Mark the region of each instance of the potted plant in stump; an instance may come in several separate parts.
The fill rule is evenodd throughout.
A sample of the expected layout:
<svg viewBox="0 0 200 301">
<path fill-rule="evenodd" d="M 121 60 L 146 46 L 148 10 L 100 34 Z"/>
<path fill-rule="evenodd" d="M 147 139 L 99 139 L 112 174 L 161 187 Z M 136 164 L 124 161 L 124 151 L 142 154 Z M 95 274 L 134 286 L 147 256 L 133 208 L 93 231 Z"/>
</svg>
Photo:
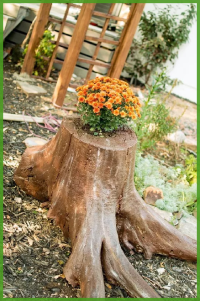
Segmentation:
<svg viewBox="0 0 200 301">
<path fill-rule="evenodd" d="M 64 274 L 68 282 L 73 286 L 80 285 L 82 297 L 94 297 L 101 298 L 105 297 L 104 281 L 103 273 L 111 283 L 121 285 L 131 297 L 146 298 L 160 297 L 143 279 L 133 267 L 126 257 L 119 243 L 131 250 L 143 253 L 145 258 L 150 259 L 153 254 L 160 254 L 187 260 L 196 260 L 196 241 L 184 235 L 154 212 L 143 200 L 136 191 L 134 184 L 134 167 L 137 139 L 135 134 L 126 124 L 140 116 L 140 101 L 133 93 L 128 84 L 123 81 L 107 77 L 100 77 L 90 81 L 85 85 L 78 88 L 78 108 L 81 115 L 81 120 L 70 120 L 64 119 L 58 132 L 55 137 L 45 145 L 28 148 L 23 155 L 14 177 L 15 181 L 24 191 L 43 202 L 49 201 L 49 208 L 48 217 L 53 218 L 62 230 L 66 238 L 70 238 L 72 246 L 72 253 L 64 268 Z"/>
</svg>

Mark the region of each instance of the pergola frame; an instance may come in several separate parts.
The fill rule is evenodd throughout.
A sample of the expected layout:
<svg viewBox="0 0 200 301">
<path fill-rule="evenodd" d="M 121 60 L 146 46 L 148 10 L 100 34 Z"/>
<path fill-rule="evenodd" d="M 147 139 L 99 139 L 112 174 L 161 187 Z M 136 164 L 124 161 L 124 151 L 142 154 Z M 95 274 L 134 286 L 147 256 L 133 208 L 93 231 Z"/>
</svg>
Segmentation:
<svg viewBox="0 0 200 301">
<path fill-rule="evenodd" d="M 134 3 L 131 5 L 129 14 L 127 19 L 112 15 L 115 3 L 111 4 L 108 14 L 94 11 L 96 3 L 84 3 L 82 6 L 70 3 L 67 3 L 67 7 L 62 21 L 49 17 L 52 3 L 42 3 L 40 6 L 27 51 L 22 68 L 21 73 L 25 72 L 31 76 L 33 71 L 35 62 L 35 52 L 43 35 L 46 25 L 49 20 L 61 24 L 58 36 L 52 56 L 49 62 L 47 74 L 45 79 L 48 80 L 54 62 L 58 63 L 56 56 L 58 46 L 61 45 L 60 40 L 64 26 L 67 25 L 74 27 L 74 31 L 65 57 L 64 62 L 58 62 L 63 65 L 59 75 L 52 99 L 53 104 L 60 107 L 62 106 L 66 95 L 67 89 L 70 85 L 70 81 L 77 61 L 81 61 L 90 65 L 86 78 L 86 83 L 90 78 L 94 64 L 108 68 L 108 72 L 107 75 L 114 78 L 119 78 L 124 66 L 129 50 L 144 8 L 145 3 Z M 113 41 L 104 38 L 110 19 L 126 22 L 119 41 Z M 102 42 L 116 45 L 116 48 L 110 64 L 96 61 L 99 50 Z M 104 17 L 105 21 L 99 38 L 86 35 L 91 19 L 92 15 Z M 88 59 L 80 58 L 79 55 L 84 40 L 97 41 L 96 47 L 92 59 Z M 80 8 L 80 13 L 76 25 L 69 24 L 66 20 L 70 6 Z"/>
</svg>

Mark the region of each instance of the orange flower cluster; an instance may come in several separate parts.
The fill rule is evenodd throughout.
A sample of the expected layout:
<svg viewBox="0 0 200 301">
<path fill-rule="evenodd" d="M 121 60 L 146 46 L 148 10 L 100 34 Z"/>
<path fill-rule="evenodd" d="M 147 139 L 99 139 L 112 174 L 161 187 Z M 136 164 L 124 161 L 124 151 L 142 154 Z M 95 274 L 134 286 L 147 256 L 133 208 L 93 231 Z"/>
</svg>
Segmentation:
<svg viewBox="0 0 200 301">
<path fill-rule="evenodd" d="M 81 86 L 77 88 L 78 94 L 78 101 L 81 103 L 85 103 L 93 107 L 93 113 L 100 114 L 101 109 L 106 108 L 112 112 L 112 114 L 116 116 L 127 117 L 134 119 L 140 116 L 140 109 L 141 105 L 139 100 L 133 93 L 131 89 L 127 83 L 121 80 L 113 78 L 107 77 L 98 77 L 92 80 L 91 80 L 85 85 Z"/>
</svg>

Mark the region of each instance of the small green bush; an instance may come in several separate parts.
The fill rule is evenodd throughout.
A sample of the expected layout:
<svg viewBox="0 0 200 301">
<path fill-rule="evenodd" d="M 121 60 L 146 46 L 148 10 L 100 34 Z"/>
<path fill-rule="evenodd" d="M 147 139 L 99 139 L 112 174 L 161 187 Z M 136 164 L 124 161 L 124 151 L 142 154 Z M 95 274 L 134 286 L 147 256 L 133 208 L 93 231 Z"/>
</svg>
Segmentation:
<svg viewBox="0 0 200 301">
<path fill-rule="evenodd" d="M 147 89 L 149 90 L 148 98 L 144 102 L 144 104 L 141 109 L 141 118 L 136 120 L 132 127 L 137 135 L 138 141 L 138 147 L 140 151 L 144 151 L 144 150 L 155 146 L 156 142 L 164 140 L 167 134 L 171 133 L 176 131 L 177 127 L 177 120 L 170 116 L 170 110 L 166 106 L 163 100 L 157 100 L 156 103 L 152 103 L 151 101 L 158 91 L 162 88 L 165 83 L 166 74 L 164 69 L 163 71 L 155 77 L 152 87 Z"/>
<path fill-rule="evenodd" d="M 50 30 L 45 30 L 45 31 L 38 47 L 35 54 L 35 60 L 36 58 L 33 74 L 37 76 L 45 76 L 48 68 L 49 62 L 42 57 L 46 57 L 50 59 L 53 53 L 55 46 L 56 45 L 51 42 L 54 38 L 54 34 L 53 36 Z M 24 50 L 23 54 L 24 58 L 28 49 L 28 44 L 27 44 Z"/>
<path fill-rule="evenodd" d="M 161 69 L 165 66 L 167 61 L 174 63 L 181 45 L 188 41 L 191 26 L 193 21 L 196 17 L 196 3 L 190 3 L 187 10 L 178 15 L 173 11 L 173 5 L 168 5 L 164 8 L 153 11 L 143 12 L 139 25 L 139 29 L 140 37 L 133 39 L 133 44 L 130 50 L 130 56 L 134 65 L 125 67 L 125 69 L 129 74 L 135 78 L 145 76 L 145 83 L 147 84 L 152 75 L 159 69 Z"/>
</svg>

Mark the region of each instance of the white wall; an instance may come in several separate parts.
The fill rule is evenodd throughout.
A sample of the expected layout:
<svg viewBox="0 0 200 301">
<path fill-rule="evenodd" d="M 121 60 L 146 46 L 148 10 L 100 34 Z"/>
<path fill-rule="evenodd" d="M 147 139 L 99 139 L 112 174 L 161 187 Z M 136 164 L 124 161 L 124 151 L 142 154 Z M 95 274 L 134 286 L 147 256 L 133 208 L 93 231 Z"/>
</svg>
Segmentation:
<svg viewBox="0 0 200 301">
<path fill-rule="evenodd" d="M 179 96 L 187 99 L 193 102 L 197 103 L 197 22 L 195 21 L 191 29 L 189 41 L 180 48 L 178 57 L 174 65 L 169 68 L 168 75 L 172 78 L 177 78 L 183 83 L 174 88 L 173 93 Z"/>
</svg>

